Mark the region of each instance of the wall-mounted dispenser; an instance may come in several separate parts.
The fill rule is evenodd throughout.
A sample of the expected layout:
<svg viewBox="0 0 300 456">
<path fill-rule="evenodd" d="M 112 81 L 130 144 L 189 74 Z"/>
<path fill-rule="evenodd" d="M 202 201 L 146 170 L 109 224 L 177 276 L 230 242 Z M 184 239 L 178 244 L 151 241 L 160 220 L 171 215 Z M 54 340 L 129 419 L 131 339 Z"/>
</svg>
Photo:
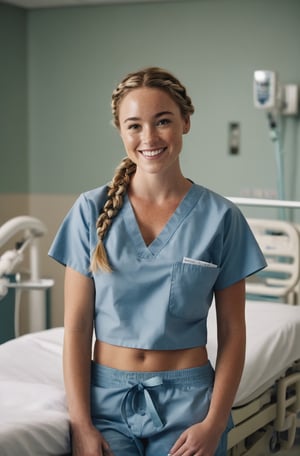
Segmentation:
<svg viewBox="0 0 300 456">
<path fill-rule="evenodd" d="M 258 70 L 254 72 L 253 89 L 254 106 L 259 109 L 263 109 L 272 112 L 273 114 L 290 115 L 297 115 L 299 107 L 299 89 L 297 85 L 293 84 L 282 85 L 279 81 L 277 73 L 270 70 Z"/>
</svg>

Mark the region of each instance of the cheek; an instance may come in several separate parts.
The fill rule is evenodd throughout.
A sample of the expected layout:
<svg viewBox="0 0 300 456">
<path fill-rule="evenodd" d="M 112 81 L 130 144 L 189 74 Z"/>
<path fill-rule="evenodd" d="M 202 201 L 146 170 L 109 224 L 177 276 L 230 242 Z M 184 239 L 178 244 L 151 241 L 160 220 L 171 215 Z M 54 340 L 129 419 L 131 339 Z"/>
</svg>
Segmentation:
<svg viewBox="0 0 300 456">
<path fill-rule="evenodd" d="M 172 138 L 170 138 L 171 143 L 172 141 L 173 143 L 176 148 L 180 148 L 182 147 L 183 139 L 181 134 L 176 134 L 175 136 L 174 134 Z"/>
<path fill-rule="evenodd" d="M 135 138 L 132 136 L 124 134 L 121 134 L 121 138 L 123 142 L 125 149 L 128 150 L 133 148 L 137 142 L 136 138 Z"/>
</svg>

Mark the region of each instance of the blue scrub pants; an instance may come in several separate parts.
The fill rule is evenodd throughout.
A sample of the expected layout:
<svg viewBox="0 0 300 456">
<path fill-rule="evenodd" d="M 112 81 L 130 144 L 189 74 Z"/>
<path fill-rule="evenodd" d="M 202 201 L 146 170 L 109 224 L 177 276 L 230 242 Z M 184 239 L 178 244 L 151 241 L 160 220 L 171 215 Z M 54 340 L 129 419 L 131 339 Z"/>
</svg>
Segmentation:
<svg viewBox="0 0 300 456">
<path fill-rule="evenodd" d="M 207 414 L 209 408 L 214 379 L 214 371 L 209 363 L 200 367 L 171 371 L 147 372 L 136 372 L 122 371 L 106 367 L 92 362 L 91 394 L 91 406 L 93 423 L 109 444 L 114 456 L 167 456 L 178 437 L 190 426 L 203 420 Z M 221 438 L 215 456 L 226 456 L 227 435 L 232 423 L 231 418 L 228 426 Z"/>
</svg>

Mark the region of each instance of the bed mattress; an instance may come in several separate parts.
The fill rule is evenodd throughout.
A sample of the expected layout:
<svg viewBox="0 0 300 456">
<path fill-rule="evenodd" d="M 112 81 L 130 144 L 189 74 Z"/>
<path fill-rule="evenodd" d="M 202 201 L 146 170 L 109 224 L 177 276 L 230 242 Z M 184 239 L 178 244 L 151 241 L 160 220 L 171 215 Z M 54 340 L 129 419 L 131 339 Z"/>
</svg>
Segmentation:
<svg viewBox="0 0 300 456">
<path fill-rule="evenodd" d="M 63 384 L 62 367 L 62 353 L 63 331 L 62 327 L 23 336 L 0 345 L 0 456 L 37 456 L 60 455 L 66 454 L 69 450 L 69 428 Z"/>
<path fill-rule="evenodd" d="M 63 327 L 27 335 L 0 345 L 0 442 L 1 456 L 20 456 L 64 455 L 69 452 L 69 428 L 63 384 L 62 357 Z M 249 402 L 273 384 L 280 376 L 295 360 L 300 359 L 300 307 L 262 302 L 249 301 L 246 306 L 247 336 L 246 364 L 235 402 L 235 407 Z M 216 357 L 216 329 L 215 312 L 211 310 L 208 321 L 208 351 L 213 365 Z"/>
<path fill-rule="evenodd" d="M 300 360 L 300 306 L 293 306 L 285 304 L 261 301 L 247 301 L 246 310 L 247 339 L 245 365 L 239 388 L 235 399 L 234 406 L 240 406 L 246 404 L 260 395 L 278 379 L 296 360 Z M 208 317 L 208 350 L 209 358 L 214 366 L 217 351 L 216 330 L 216 316 L 213 306 Z"/>
</svg>

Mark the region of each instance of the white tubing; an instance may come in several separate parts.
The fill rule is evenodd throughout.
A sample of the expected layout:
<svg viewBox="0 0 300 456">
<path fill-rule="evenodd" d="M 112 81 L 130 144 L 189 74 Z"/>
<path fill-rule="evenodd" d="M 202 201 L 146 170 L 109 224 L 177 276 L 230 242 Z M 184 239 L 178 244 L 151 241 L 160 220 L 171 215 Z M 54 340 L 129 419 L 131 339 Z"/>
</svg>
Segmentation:
<svg viewBox="0 0 300 456">
<path fill-rule="evenodd" d="M 29 216 L 19 216 L 11 219 L 4 223 L 0 228 L 0 247 L 4 244 L 11 238 L 20 231 L 29 230 L 31 234 L 35 237 L 43 236 L 47 231 L 46 227 L 43 222 L 36 218 Z"/>
</svg>

